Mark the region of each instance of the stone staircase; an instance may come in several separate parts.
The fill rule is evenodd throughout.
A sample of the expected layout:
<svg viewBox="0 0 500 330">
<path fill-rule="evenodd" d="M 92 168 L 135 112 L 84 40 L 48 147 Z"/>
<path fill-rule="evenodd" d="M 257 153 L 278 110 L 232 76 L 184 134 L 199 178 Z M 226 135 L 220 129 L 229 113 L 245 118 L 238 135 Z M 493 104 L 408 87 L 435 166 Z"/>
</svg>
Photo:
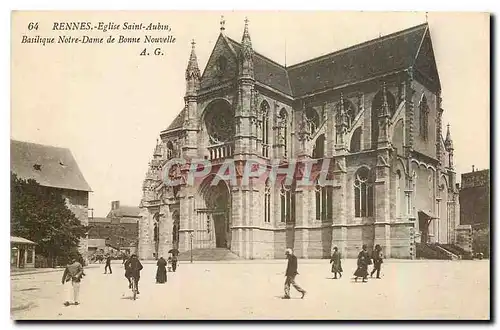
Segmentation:
<svg viewBox="0 0 500 330">
<path fill-rule="evenodd" d="M 193 261 L 215 261 L 234 260 L 242 259 L 228 249 L 224 248 L 210 248 L 208 249 L 193 249 L 192 251 Z M 186 251 L 179 254 L 178 259 L 180 261 L 191 261 L 191 251 Z"/>
<path fill-rule="evenodd" d="M 416 255 L 417 259 L 428 259 L 447 260 L 451 260 L 453 259 L 450 253 L 447 251 L 433 244 L 430 244 L 416 243 Z"/>
<path fill-rule="evenodd" d="M 442 248 L 450 252 L 455 255 L 460 259 L 465 260 L 472 260 L 472 253 L 466 251 L 462 248 L 456 245 L 452 244 L 436 244 L 438 245 Z"/>
</svg>

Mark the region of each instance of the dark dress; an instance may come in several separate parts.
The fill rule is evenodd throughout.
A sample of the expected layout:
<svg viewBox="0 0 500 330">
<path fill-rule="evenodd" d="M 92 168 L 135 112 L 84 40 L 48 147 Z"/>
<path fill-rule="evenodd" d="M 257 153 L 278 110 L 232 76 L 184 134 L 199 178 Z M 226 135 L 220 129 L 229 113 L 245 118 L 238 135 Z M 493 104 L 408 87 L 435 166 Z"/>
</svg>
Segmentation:
<svg viewBox="0 0 500 330">
<path fill-rule="evenodd" d="M 339 252 L 337 251 L 335 252 L 334 252 L 331 258 L 330 262 L 332 265 L 331 272 L 334 273 L 339 273 L 343 272 L 341 264 L 341 256 Z"/>
<path fill-rule="evenodd" d="M 167 263 L 164 258 L 160 258 L 157 263 L 156 283 L 160 283 L 161 284 L 166 282 L 167 280 L 167 274 L 166 267 Z"/>
<path fill-rule="evenodd" d="M 366 278 L 368 275 L 368 265 L 371 264 L 370 256 L 369 256 L 367 251 L 361 251 L 358 255 L 357 264 L 357 268 L 354 274 L 355 277 L 359 277 Z"/>
</svg>

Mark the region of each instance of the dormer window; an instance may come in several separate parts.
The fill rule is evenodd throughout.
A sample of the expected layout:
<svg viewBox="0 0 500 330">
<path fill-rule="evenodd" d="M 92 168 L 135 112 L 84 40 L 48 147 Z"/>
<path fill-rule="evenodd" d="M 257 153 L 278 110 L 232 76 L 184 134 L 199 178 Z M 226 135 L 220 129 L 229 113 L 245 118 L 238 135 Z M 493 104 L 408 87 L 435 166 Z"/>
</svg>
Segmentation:
<svg viewBox="0 0 500 330">
<path fill-rule="evenodd" d="M 34 170 L 41 171 L 41 164 L 34 164 L 33 166 Z"/>
</svg>

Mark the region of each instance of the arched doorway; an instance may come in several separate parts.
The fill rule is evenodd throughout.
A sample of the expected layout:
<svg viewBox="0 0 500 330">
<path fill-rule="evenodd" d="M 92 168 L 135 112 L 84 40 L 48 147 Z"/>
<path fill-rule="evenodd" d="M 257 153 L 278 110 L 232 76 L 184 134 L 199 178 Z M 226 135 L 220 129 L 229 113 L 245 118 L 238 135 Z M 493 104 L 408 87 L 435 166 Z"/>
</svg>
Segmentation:
<svg viewBox="0 0 500 330">
<path fill-rule="evenodd" d="M 197 209 L 197 228 L 195 231 L 195 238 L 199 247 L 212 248 L 230 248 L 231 240 L 231 219 L 230 215 L 231 205 L 231 196 L 229 188 L 225 181 L 218 180 L 216 176 L 209 176 L 203 182 L 200 188 L 200 197 L 201 207 Z"/>
</svg>

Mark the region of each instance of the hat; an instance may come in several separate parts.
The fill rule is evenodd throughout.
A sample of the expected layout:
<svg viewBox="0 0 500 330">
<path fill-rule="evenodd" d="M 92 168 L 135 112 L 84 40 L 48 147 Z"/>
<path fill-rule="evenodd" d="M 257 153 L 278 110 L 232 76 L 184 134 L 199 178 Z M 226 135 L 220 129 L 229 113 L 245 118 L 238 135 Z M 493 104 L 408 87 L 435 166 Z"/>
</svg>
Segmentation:
<svg viewBox="0 0 500 330">
<path fill-rule="evenodd" d="M 293 253 L 292 249 L 288 248 L 285 250 L 285 254 L 287 255 L 288 254 L 292 255 L 290 254 L 294 254 Z"/>
</svg>

